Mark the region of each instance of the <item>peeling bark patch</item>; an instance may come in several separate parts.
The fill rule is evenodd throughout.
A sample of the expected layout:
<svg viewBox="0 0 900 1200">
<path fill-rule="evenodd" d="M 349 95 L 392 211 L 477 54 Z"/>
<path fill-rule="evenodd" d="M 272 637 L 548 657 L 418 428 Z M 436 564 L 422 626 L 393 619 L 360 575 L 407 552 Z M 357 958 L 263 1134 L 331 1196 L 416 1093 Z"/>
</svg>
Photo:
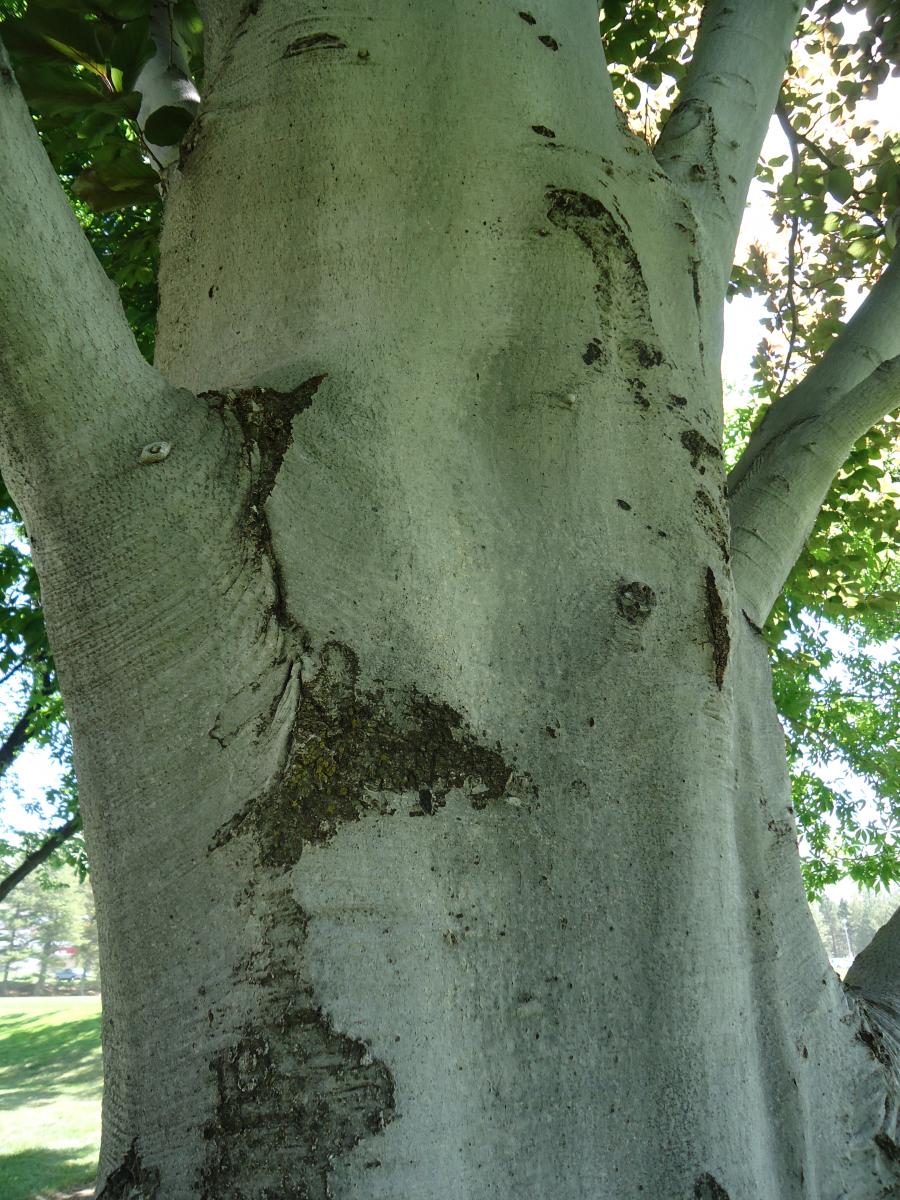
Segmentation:
<svg viewBox="0 0 900 1200">
<path fill-rule="evenodd" d="M 714 674 L 717 688 L 722 691 L 730 650 L 730 637 L 727 617 L 722 599 L 718 589 L 713 568 L 707 568 L 705 585 L 706 597 L 706 614 L 713 650 Z"/>
<path fill-rule="evenodd" d="M 282 57 L 287 58 L 318 50 L 337 50 L 346 49 L 347 45 L 338 36 L 328 33 L 319 33 L 299 38 L 289 44 L 283 53 Z"/>
<path fill-rule="evenodd" d="M 706 1173 L 698 1178 L 695 1184 L 693 1195 L 695 1200 L 731 1200 L 725 1188 L 710 1174 Z"/>
<path fill-rule="evenodd" d="M 158 1168 L 144 1168 L 134 1140 L 122 1163 L 108 1177 L 104 1187 L 96 1200 L 156 1200 L 159 1194 L 160 1176 Z"/>
<path fill-rule="evenodd" d="M 559 47 L 559 43 L 551 35 L 540 35 L 538 39 L 544 46 L 554 51 L 558 51 Z"/>
<path fill-rule="evenodd" d="M 628 583 L 624 582 L 618 586 L 616 596 L 616 606 L 619 613 L 629 624 L 636 625 L 643 624 L 650 615 L 657 602 L 656 596 L 653 590 L 647 585 L 636 581 Z"/>
<path fill-rule="evenodd" d="M 681 443 L 688 451 L 691 457 L 691 466 L 695 469 L 699 469 L 702 473 L 704 469 L 701 465 L 701 459 L 708 458 L 714 460 L 721 460 L 721 452 L 717 447 L 706 439 L 696 429 L 690 429 L 682 432 L 680 436 Z"/>
<path fill-rule="evenodd" d="M 302 687 L 285 762 L 276 781 L 218 830 L 210 844 L 210 853 L 238 834 L 252 832 L 258 844 L 261 863 L 285 871 L 297 861 L 305 844 L 326 842 L 343 822 L 359 819 L 369 810 L 391 813 L 374 794 L 413 792 L 430 796 L 431 813 L 442 806 L 448 790 L 468 785 L 476 809 L 502 797 L 514 773 L 497 747 L 483 746 L 452 707 L 415 691 L 400 698 L 381 690 L 369 694 L 359 687 L 356 655 L 347 647 L 335 642 L 323 647 L 321 671 Z"/>
<path fill-rule="evenodd" d="M 328 1178 L 336 1157 L 349 1151 L 365 1138 L 380 1134 L 395 1115 L 394 1082 L 387 1065 L 373 1057 L 366 1043 L 339 1032 L 314 1000 L 311 988 L 301 975 L 307 918 L 284 887 L 267 901 L 261 951 L 240 969 L 244 981 L 260 989 L 259 1018 L 241 1028 L 228 1046 L 216 1051 L 209 1064 L 215 1080 L 215 1112 L 203 1131 L 209 1147 L 199 1189 L 202 1200 L 244 1200 L 251 1195 L 276 1200 L 326 1200 L 331 1195 Z"/>
<path fill-rule="evenodd" d="M 650 298 L 640 265 L 623 219 L 617 219 L 598 199 L 585 193 L 564 189 L 550 189 L 544 196 L 549 203 L 548 218 L 557 228 L 574 234 L 590 253 L 596 270 L 595 296 L 604 337 L 593 339 L 581 357 L 586 364 L 600 371 L 608 368 L 629 385 L 632 398 L 643 408 L 651 406 L 646 391 L 650 373 L 664 363 L 664 355 L 655 344 L 656 338 L 650 315 Z M 618 329 L 627 330 L 631 336 L 618 335 Z"/>
</svg>

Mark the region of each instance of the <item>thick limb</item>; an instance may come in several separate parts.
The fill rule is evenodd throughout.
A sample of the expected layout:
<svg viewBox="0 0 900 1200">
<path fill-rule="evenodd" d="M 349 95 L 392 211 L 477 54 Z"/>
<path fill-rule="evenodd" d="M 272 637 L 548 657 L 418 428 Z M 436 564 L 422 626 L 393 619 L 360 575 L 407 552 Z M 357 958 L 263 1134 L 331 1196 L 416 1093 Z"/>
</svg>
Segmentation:
<svg viewBox="0 0 900 1200">
<path fill-rule="evenodd" d="M 49 468 L 56 452 L 92 456 L 108 437 L 117 417 L 146 406 L 148 395 L 165 385 L 143 360 L 129 328 L 116 292 L 79 228 L 41 144 L 4 51 L 0 48 L 0 355 L 0 437 L 4 445 L 5 467 L 37 455 Z"/>
<path fill-rule="evenodd" d="M 724 286 L 729 271 L 749 186 L 776 102 L 801 6 L 798 0 L 760 0 L 751 4 L 736 4 L 731 0 L 709 0 L 705 7 L 695 51 L 675 109 L 662 130 L 655 151 L 657 160 L 682 187 L 707 231 L 709 247 Z"/>
<path fill-rule="evenodd" d="M 900 264 L 896 258 L 828 352 L 799 385 L 776 402 L 754 434 L 729 479 L 735 578 L 745 607 L 755 622 L 762 624 L 807 537 L 832 480 L 857 439 L 900 402 Z"/>
</svg>

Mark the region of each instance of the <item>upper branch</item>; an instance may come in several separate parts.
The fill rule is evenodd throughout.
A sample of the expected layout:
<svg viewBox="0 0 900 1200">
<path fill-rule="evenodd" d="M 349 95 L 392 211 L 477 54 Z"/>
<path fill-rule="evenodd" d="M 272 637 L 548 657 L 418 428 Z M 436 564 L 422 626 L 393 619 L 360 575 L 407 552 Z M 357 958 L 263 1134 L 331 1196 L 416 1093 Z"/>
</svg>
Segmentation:
<svg viewBox="0 0 900 1200">
<path fill-rule="evenodd" d="M 801 0 L 755 0 L 751 3 L 737 3 L 733 0 L 707 0 L 694 53 L 675 108 L 661 132 L 654 154 L 662 167 L 683 186 L 699 218 L 705 222 L 723 287 L 729 272 L 749 186 L 777 100 L 801 6 Z"/>
<path fill-rule="evenodd" d="M 112 413 L 120 409 L 123 396 L 134 393 L 152 370 L 143 360 L 126 321 L 117 292 L 85 239 L 41 144 L 3 48 L 0 43 L 0 434 L 6 459 L 27 460 L 80 437 L 88 444 L 102 437 Z"/>
<path fill-rule="evenodd" d="M 735 582 L 743 604 L 756 624 L 762 624 L 810 533 L 820 506 L 835 476 L 856 441 L 881 418 L 900 405 L 900 254 L 895 258 L 831 348 L 797 387 L 776 401 L 756 431 L 729 478 Z"/>
</svg>

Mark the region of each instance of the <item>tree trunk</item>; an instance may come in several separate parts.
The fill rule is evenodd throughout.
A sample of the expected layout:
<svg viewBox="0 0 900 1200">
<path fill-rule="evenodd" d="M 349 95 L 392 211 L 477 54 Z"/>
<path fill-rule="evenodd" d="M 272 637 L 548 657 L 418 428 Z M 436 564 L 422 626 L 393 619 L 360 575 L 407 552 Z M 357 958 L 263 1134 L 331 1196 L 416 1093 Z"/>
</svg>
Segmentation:
<svg viewBox="0 0 900 1200">
<path fill-rule="evenodd" d="M 73 727 L 80 792 L 100 918 L 106 1076 L 101 1196 L 218 1200 L 502 1200 L 523 1196 L 561 1200 L 874 1200 L 892 1195 L 899 1155 L 885 1056 L 830 968 L 802 893 L 781 730 L 773 707 L 765 645 L 733 581 L 720 440 L 721 264 L 704 250 L 705 228 L 645 145 L 622 130 L 610 101 L 592 3 L 565 0 L 551 19 L 503 4 L 330 5 L 207 3 L 207 95 L 166 200 L 158 363 L 176 390 L 123 400 L 118 420 L 58 453 L 65 486 L 34 485 L 13 456 L 5 469 L 29 520 L 56 661 Z"/>
</svg>

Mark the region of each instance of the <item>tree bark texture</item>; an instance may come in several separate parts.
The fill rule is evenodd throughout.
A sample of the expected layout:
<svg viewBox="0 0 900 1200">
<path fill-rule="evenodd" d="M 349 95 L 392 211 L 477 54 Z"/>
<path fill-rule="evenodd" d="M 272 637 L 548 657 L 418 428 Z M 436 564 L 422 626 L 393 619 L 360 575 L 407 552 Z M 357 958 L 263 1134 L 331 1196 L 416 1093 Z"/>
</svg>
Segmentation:
<svg viewBox="0 0 900 1200">
<path fill-rule="evenodd" d="M 624 130 L 612 106 L 592 1 L 568 0 L 530 12 L 505 3 L 209 3 L 206 96 L 167 193 L 157 354 L 165 388 L 136 368 L 104 428 L 34 465 L 35 423 L 7 443 L 5 472 L 29 522 L 54 651 L 69 712 L 101 930 L 106 1085 L 100 1196 L 218 1200 L 511 1200 L 522 1196 L 586 1200 L 886 1200 L 899 1179 L 892 1065 L 875 1017 L 832 974 L 802 893 L 781 730 L 776 719 L 757 603 L 734 580 L 721 445 L 722 214 Z"/>
</svg>

